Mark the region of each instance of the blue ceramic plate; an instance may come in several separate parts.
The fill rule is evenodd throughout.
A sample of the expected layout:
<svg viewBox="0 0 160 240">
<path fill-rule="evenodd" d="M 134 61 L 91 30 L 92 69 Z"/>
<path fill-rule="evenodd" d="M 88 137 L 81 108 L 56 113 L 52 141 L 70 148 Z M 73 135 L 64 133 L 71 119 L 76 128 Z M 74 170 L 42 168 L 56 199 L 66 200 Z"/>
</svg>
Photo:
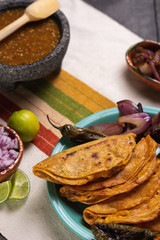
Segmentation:
<svg viewBox="0 0 160 240">
<path fill-rule="evenodd" d="M 59 186 L 53 183 L 49 182 L 47 182 L 47 187 L 50 200 L 56 212 L 63 222 L 75 233 L 80 237 L 85 240 L 91 240 L 95 239 L 91 231 L 89 226 L 84 222 L 82 214 L 83 211 L 86 206 L 85 204 L 77 203 L 73 203 L 60 196 L 59 191 Z M 112 122 L 116 121 L 119 114 L 118 108 L 113 108 L 105 110 L 104 110 L 91 115 L 82 120 L 76 124 L 76 126 L 83 127 L 87 128 L 90 125 L 105 122 Z M 51 155 L 53 155 L 70 147 L 74 146 L 73 142 L 71 142 L 68 138 L 62 137 L 55 147 Z M 153 116 L 160 111 L 160 109 L 159 108 L 147 107 L 143 107 L 144 112 L 147 112 Z"/>
</svg>

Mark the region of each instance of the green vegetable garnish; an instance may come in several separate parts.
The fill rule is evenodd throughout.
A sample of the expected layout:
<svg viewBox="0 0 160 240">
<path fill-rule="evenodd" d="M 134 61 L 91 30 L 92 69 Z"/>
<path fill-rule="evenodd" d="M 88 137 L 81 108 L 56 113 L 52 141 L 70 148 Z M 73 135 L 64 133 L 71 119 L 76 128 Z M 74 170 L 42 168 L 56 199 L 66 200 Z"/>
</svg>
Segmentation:
<svg viewBox="0 0 160 240">
<path fill-rule="evenodd" d="M 90 129 L 77 127 L 73 125 L 69 124 L 66 124 L 60 127 L 54 125 L 50 120 L 48 115 L 47 114 L 47 118 L 49 122 L 52 126 L 60 131 L 63 136 L 70 138 L 75 141 L 81 143 L 87 142 L 89 141 L 96 140 L 102 138 L 107 136 L 101 133 L 97 132 L 96 132 Z"/>
<path fill-rule="evenodd" d="M 127 225 L 119 224 L 108 224 L 96 223 L 91 226 L 91 229 L 93 233 L 97 240 L 133 240 L 153 240 L 156 235 L 160 233 L 155 232 L 151 232 L 150 230 L 145 229 L 131 226 Z"/>
</svg>

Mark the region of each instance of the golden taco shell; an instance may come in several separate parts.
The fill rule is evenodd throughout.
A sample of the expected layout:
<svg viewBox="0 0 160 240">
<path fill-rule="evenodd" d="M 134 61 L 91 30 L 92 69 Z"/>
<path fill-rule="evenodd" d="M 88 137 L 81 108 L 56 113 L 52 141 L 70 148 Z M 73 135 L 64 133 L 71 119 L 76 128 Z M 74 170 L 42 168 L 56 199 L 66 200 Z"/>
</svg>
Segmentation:
<svg viewBox="0 0 160 240">
<path fill-rule="evenodd" d="M 135 147 L 132 153 L 132 156 L 129 161 L 128 164 L 126 164 L 122 170 L 110 178 L 104 179 L 98 179 L 98 181 L 94 181 L 88 182 L 88 183 L 81 186 L 69 186 L 67 185 L 63 187 L 63 191 L 67 196 L 67 191 L 71 192 L 72 191 L 76 191 L 77 193 L 81 191 L 93 191 L 106 188 L 115 186 L 123 183 L 127 181 L 129 177 L 130 179 L 134 173 L 135 174 L 140 168 L 142 168 L 145 162 L 144 160 L 146 157 L 146 152 L 148 151 L 148 147 L 147 146 L 151 140 L 152 139 L 148 136 L 147 138 L 142 138 L 139 142 Z"/>
<path fill-rule="evenodd" d="M 100 218 L 108 215 L 109 214 L 114 214 L 118 212 L 119 211 L 130 209 L 142 205 L 146 202 L 153 197 L 160 187 L 160 164 L 159 159 L 157 160 L 158 164 L 157 169 L 149 179 L 142 184 L 135 188 L 131 191 L 123 194 L 117 195 L 114 197 L 110 199 L 91 206 L 85 209 L 84 212 L 84 216 L 86 220 L 90 222 L 90 218 L 91 219 L 93 219 L 91 221 L 97 221 L 97 218 Z M 152 230 L 154 229 L 149 229 Z"/>
<path fill-rule="evenodd" d="M 114 175 L 111 179 L 113 178 L 113 182 L 118 182 L 119 178 L 120 179 L 119 183 L 123 183 L 110 187 L 103 187 L 97 190 L 85 190 L 83 185 L 81 191 L 81 185 L 80 187 L 74 186 L 65 186 L 61 187 L 60 191 L 61 195 L 67 198 L 68 200 L 73 201 L 78 201 L 87 204 L 94 204 L 103 201 L 112 197 L 115 195 L 122 193 L 127 192 L 138 186 L 138 185 L 142 183 L 150 177 L 155 169 L 157 161 L 156 160 L 156 149 L 157 145 L 155 141 L 148 135 L 146 138 L 146 141 L 142 140 L 137 144 L 129 162 L 127 166 L 119 173 Z M 127 170 L 124 174 L 125 169 L 131 162 L 132 164 L 130 165 L 132 172 L 127 168 Z M 141 143 L 143 145 L 144 143 L 144 147 L 141 147 Z M 130 171 L 130 178 L 129 175 L 128 174 Z M 101 184 L 102 187 L 105 184 Z M 128 176 L 127 178 L 124 177 Z M 106 183 L 108 180 L 107 178 Z"/>
<path fill-rule="evenodd" d="M 105 223 L 116 223 L 135 224 L 150 221 L 158 217 L 160 209 L 160 190 L 158 187 L 158 189 L 154 195 L 149 200 L 138 206 L 134 207 L 130 209 L 117 211 L 113 212 L 112 208 L 107 210 L 109 211 L 97 214 L 97 209 L 91 210 L 92 206 L 87 208 L 89 209 L 87 210 L 85 209 L 83 215 L 84 219 L 87 223 L 91 225 L 96 222 Z"/>
<path fill-rule="evenodd" d="M 115 136 L 111 136 L 76 146 L 63 151 L 56 154 L 44 160 L 33 167 L 33 173 L 37 176 L 46 180 L 61 184 L 80 185 L 87 183 L 89 181 L 96 179 L 100 177 L 110 177 L 116 172 L 123 168 L 128 162 L 130 158 L 132 152 L 136 144 L 135 139 L 136 135 L 131 133 L 127 134 Z"/>
<path fill-rule="evenodd" d="M 117 195 L 105 201 L 98 204 L 96 205 L 99 205 L 99 211 L 109 208 L 113 208 L 117 211 L 122 210 L 129 209 L 131 208 L 139 205 L 150 199 L 160 187 L 160 163 L 157 168 L 154 172 L 150 178 L 143 183 L 137 186 L 137 187 L 130 191 L 119 195 Z"/>
</svg>

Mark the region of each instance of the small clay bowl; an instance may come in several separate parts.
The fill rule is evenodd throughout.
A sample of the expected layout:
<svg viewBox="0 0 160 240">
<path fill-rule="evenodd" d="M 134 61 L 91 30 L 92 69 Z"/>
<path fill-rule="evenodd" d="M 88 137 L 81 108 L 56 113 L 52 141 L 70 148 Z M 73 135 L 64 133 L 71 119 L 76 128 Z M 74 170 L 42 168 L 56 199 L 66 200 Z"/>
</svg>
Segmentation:
<svg viewBox="0 0 160 240">
<path fill-rule="evenodd" d="M 14 90 L 19 82 L 29 81 L 39 79 L 44 77 L 50 74 L 55 72 L 55 73 L 59 72 L 61 68 L 61 64 L 67 50 L 70 38 L 70 29 L 68 21 L 66 17 L 62 11 L 58 10 L 57 12 L 50 16 L 50 18 L 51 18 L 57 22 L 60 29 L 60 31 L 61 35 L 60 40 L 55 49 L 48 55 L 42 59 L 36 62 L 30 64 L 20 65 L 10 65 L 0 64 L 0 89 L 1 89 L 6 92 Z M 4 1 L 0 1 L 0 12 L 10 9 L 21 8 L 25 8 L 34 1 L 32 0 L 24 1 L 26 0 L 21 0 L 17 1 L 13 0 L 6 0 Z"/>
<path fill-rule="evenodd" d="M 160 81 L 157 80 L 151 77 L 145 75 L 140 72 L 134 65 L 132 59 L 134 52 L 135 48 L 138 47 L 143 47 L 150 50 L 155 51 L 159 49 L 160 49 L 160 43 L 155 42 L 150 40 L 145 40 L 147 41 L 144 41 L 137 43 L 129 48 L 127 51 L 125 56 L 127 64 L 128 64 L 129 69 L 138 79 L 152 88 L 158 91 L 160 91 Z"/>
<path fill-rule="evenodd" d="M 21 161 L 22 156 L 24 151 L 24 148 L 23 143 L 19 135 L 12 129 L 7 126 L 0 124 L 0 127 L 4 127 L 5 132 L 8 132 L 9 133 L 9 137 L 13 138 L 12 139 L 16 138 L 18 139 L 19 153 L 17 159 L 6 169 L 0 172 L 0 182 L 1 182 L 8 179 L 14 172 L 17 168 L 19 165 Z"/>
</svg>

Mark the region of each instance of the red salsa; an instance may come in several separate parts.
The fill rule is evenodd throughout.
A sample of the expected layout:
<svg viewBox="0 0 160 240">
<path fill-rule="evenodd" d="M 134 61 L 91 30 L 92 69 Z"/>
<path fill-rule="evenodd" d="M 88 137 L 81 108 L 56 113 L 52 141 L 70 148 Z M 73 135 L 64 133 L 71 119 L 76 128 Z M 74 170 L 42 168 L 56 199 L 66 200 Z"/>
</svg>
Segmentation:
<svg viewBox="0 0 160 240">
<path fill-rule="evenodd" d="M 2 41 L 0 43 L 0 63 L 10 65 L 17 65 L 30 64 L 38 61 L 42 59 L 46 56 L 51 52 L 52 52 L 59 42 L 60 38 L 60 30 L 57 23 L 51 18 L 46 18 L 48 19 L 28 23 L 22 27 Z M 6 26 L 24 14 L 24 9 L 18 8 L 16 9 L 8 10 L 0 14 L 0 30 Z"/>
</svg>

